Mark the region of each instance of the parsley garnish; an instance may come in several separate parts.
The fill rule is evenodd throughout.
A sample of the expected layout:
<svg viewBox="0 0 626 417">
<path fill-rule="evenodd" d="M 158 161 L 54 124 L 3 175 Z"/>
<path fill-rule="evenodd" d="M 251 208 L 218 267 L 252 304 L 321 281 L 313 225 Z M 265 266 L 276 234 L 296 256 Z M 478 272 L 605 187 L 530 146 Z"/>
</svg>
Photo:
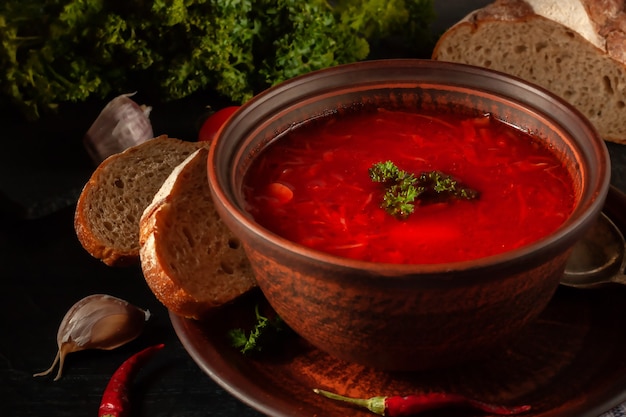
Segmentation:
<svg viewBox="0 0 626 417">
<path fill-rule="evenodd" d="M 228 333 L 232 346 L 239 349 L 241 353 L 246 354 L 257 351 L 261 351 L 263 348 L 263 341 L 269 333 L 273 334 L 282 331 L 285 327 L 282 319 L 278 316 L 272 319 L 271 319 L 260 314 L 258 304 L 255 308 L 256 324 L 248 335 L 245 330 L 240 328 L 230 330 Z"/>
<path fill-rule="evenodd" d="M 477 198 L 480 194 L 475 190 L 463 186 L 454 178 L 439 171 L 422 172 L 417 178 L 414 174 L 399 169 L 392 161 L 374 163 L 369 170 L 369 177 L 375 182 L 381 183 L 385 186 L 381 207 L 393 216 L 404 219 L 414 212 L 416 200 L 437 200 L 454 198 L 471 200 Z"/>
</svg>

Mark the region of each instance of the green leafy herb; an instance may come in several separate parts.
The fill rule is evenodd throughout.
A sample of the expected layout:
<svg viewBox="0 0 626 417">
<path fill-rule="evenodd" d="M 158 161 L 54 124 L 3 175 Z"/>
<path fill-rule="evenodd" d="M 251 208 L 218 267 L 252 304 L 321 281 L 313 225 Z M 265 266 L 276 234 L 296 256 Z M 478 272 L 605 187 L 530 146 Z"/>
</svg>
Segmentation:
<svg viewBox="0 0 626 417">
<path fill-rule="evenodd" d="M 413 174 L 399 169 L 392 161 L 374 163 L 369 170 L 369 175 L 373 182 L 382 183 L 385 187 L 381 206 L 390 214 L 399 218 L 405 218 L 414 212 L 416 201 L 434 200 L 439 201 L 454 198 L 471 200 L 479 197 L 477 191 L 462 185 L 454 178 L 439 171 L 424 172 L 417 177 Z"/>
<path fill-rule="evenodd" d="M 285 329 L 285 325 L 282 319 L 278 316 L 271 319 L 260 314 L 258 304 L 255 308 L 256 323 L 251 331 L 247 334 L 245 330 L 240 328 L 230 330 L 228 334 L 233 347 L 237 348 L 244 354 L 249 354 L 256 351 L 257 352 L 262 350 L 265 343 L 271 335 L 276 335 L 277 332 L 281 332 Z"/>
<path fill-rule="evenodd" d="M 91 97 L 104 98 L 138 90 L 166 101 L 181 98 L 199 91 L 210 91 L 236 102 L 244 102 L 259 91 L 284 80 L 313 70 L 364 59 L 370 54 L 370 45 L 384 39 L 406 39 L 413 45 L 431 43 L 430 24 L 434 21 L 433 0 L 150 0 L 143 1 L 90 0 L 1 0 L 0 5 L 0 98 L 8 98 L 33 119 L 46 109 L 54 109 L 62 102 L 81 102 Z"/>
</svg>

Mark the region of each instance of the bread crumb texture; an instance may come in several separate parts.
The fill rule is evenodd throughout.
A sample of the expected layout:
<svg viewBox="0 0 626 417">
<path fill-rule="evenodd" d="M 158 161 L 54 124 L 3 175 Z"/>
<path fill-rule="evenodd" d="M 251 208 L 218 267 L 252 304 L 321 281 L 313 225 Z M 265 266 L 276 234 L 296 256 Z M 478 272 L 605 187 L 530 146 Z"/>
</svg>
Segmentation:
<svg viewBox="0 0 626 417">
<path fill-rule="evenodd" d="M 80 241 L 88 252 L 110 265 L 137 263 L 139 259 L 139 221 L 143 212 L 172 170 L 199 147 L 204 145 L 160 136 L 108 158 L 96 169 L 79 197 L 75 218 L 75 228 Z"/>
<path fill-rule="evenodd" d="M 475 12 L 443 34 L 433 52 L 433 59 L 477 65 L 517 76 L 547 89 L 569 102 L 586 116 L 604 139 L 626 144 L 626 125 L 622 121 L 626 116 L 626 68 L 624 64 L 590 42 L 576 30 L 534 13 L 520 4 L 529 4 L 519 1 L 497 1 L 493 5 Z M 569 16 L 568 23 L 576 22 L 576 17 Z M 612 31 L 612 37 L 624 33 Z M 510 9 L 512 3 L 516 5 L 515 11 Z M 605 29 L 610 24 L 604 21 Z"/>
<path fill-rule="evenodd" d="M 159 300 L 172 311 L 182 316 L 198 318 L 206 311 L 230 302 L 256 285 L 249 263 L 241 243 L 221 220 L 215 208 L 210 192 L 206 168 L 207 151 L 203 148 L 174 170 L 142 217 L 141 222 L 141 241 L 146 243 L 141 248 L 142 269 L 147 282 Z"/>
</svg>

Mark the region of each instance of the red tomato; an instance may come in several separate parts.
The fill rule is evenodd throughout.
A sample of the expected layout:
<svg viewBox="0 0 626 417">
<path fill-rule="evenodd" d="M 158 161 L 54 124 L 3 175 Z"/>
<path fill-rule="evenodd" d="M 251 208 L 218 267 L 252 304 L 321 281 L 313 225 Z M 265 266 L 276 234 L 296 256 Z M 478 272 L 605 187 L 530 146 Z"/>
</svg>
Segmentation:
<svg viewBox="0 0 626 417">
<path fill-rule="evenodd" d="M 229 118 L 240 106 L 230 106 L 221 109 L 214 113 L 209 116 L 204 122 L 201 127 L 199 131 L 198 137 L 198 141 L 212 141 L 221 127 Z"/>
</svg>

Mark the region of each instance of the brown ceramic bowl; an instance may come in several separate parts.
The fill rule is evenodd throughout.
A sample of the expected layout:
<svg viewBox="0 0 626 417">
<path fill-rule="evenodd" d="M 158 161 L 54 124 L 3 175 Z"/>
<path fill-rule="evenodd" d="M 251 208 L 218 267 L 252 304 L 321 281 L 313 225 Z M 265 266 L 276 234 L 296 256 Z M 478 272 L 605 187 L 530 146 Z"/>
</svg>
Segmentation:
<svg viewBox="0 0 626 417">
<path fill-rule="evenodd" d="M 610 165 L 606 147 L 588 121 L 566 103 L 542 89 L 506 75 L 476 67 L 424 60 L 388 60 L 365 62 L 331 68 L 293 79 L 268 90 L 242 106 L 222 128 L 211 149 L 208 164 L 209 182 L 218 211 L 225 222 L 241 240 L 250 259 L 259 285 L 267 300 L 292 329 L 315 346 L 338 358 L 385 370 L 415 370 L 445 366 L 480 357 L 500 347 L 546 307 L 557 287 L 572 246 L 599 214 L 608 190 Z M 531 245 L 505 253 L 476 260 L 449 264 L 421 265 L 380 264 L 337 257 L 307 248 L 280 237 L 257 224 L 245 210 L 242 181 L 252 159 L 280 133 L 301 121 L 327 114 L 338 108 L 353 106 L 358 105 L 400 108 L 408 106 L 451 111 L 470 107 L 477 114 L 488 113 L 536 134 L 562 154 L 571 170 L 579 200 L 571 217 L 555 232 Z"/>
</svg>

